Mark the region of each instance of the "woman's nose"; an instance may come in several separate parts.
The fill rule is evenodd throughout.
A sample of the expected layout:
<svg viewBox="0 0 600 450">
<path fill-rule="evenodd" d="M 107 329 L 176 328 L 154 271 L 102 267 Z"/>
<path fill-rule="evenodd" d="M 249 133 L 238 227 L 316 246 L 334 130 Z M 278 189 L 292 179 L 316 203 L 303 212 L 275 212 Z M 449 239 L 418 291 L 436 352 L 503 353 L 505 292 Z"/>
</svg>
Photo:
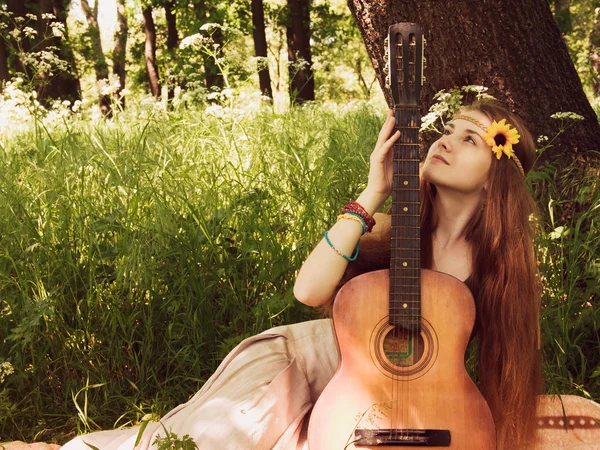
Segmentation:
<svg viewBox="0 0 600 450">
<path fill-rule="evenodd" d="M 443 149 L 447 151 L 451 151 L 452 147 L 451 139 L 451 135 L 442 135 L 442 137 L 438 140 L 439 144 Z"/>
</svg>

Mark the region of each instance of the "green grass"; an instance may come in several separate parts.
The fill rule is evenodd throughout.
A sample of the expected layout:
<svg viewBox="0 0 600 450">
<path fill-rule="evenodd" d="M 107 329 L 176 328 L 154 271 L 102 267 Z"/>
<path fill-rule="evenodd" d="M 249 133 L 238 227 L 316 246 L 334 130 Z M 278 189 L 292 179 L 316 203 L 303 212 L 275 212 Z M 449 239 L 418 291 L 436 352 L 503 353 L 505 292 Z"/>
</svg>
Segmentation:
<svg viewBox="0 0 600 450">
<path fill-rule="evenodd" d="M 0 277 L 0 360 L 14 365 L 14 373 L 0 377 L 0 435 L 11 439 L 64 441 L 75 433 L 132 424 L 148 414 L 160 416 L 195 393 L 224 357 L 241 339 L 276 325 L 309 319 L 316 314 L 293 299 L 292 289 L 296 271 L 345 203 L 358 195 L 366 182 L 368 158 L 386 111 L 381 105 L 311 106 L 277 114 L 266 107 L 252 111 L 219 110 L 183 110 L 167 113 L 147 105 L 134 105 L 110 122 L 71 117 L 46 128 L 34 121 L 28 130 L 0 136 Z M 596 176 L 574 166 L 564 169 L 542 167 L 531 179 L 542 210 L 540 260 L 545 283 L 542 328 L 548 392 L 575 393 L 600 399 L 599 276 L 600 265 L 598 208 L 600 197 Z M 555 187 L 560 177 L 579 176 L 575 192 L 558 192 Z"/>
<path fill-rule="evenodd" d="M 575 394 L 600 401 L 600 215 L 599 154 L 595 153 L 587 162 L 582 157 L 569 166 L 561 167 L 548 163 L 542 164 L 530 178 L 539 199 L 538 205 L 543 220 L 540 229 L 538 248 L 538 255 L 544 288 L 542 300 L 542 337 L 546 387 L 548 393 Z"/>
<path fill-rule="evenodd" d="M 141 107 L 107 123 L 75 118 L 48 131 L 34 127 L 29 132 L 4 138 L 0 182 L 0 295 L 3 313 L 0 321 L 1 357 L 16 368 L 4 383 L 9 400 L 0 412 L 0 434 L 29 441 L 44 429 L 53 435 L 131 424 L 149 413 L 161 415 L 193 394 L 211 374 L 220 360 L 242 339 L 275 325 L 309 319 L 314 313 L 294 300 L 292 290 L 296 270 L 346 201 L 357 196 L 366 175 L 368 157 L 382 118 L 366 105 L 344 111 L 342 107 L 298 109 L 280 116 L 267 109 L 220 118 L 198 111 L 166 113 Z M 78 419 L 74 396 L 81 410 Z"/>
</svg>

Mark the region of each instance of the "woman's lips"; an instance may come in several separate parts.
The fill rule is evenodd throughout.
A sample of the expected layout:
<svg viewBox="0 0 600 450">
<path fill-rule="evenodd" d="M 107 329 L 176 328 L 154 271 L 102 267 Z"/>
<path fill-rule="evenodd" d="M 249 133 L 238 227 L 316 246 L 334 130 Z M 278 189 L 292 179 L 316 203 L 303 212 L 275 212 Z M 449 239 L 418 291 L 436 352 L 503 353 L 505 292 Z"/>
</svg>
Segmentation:
<svg viewBox="0 0 600 450">
<path fill-rule="evenodd" d="M 449 165 L 448 162 L 441 156 L 439 155 L 435 155 L 431 158 L 433 159 L 437 159 L 443 162 L 448 165 Z"/>
</svg>

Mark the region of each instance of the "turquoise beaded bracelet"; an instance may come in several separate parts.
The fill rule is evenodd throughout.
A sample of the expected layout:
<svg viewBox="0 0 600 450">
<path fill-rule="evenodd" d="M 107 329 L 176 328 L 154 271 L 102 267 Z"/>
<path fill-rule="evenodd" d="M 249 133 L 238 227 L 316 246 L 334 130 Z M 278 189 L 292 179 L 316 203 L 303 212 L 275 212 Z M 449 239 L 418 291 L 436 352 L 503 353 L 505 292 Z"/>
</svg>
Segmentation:
<svg viewBox="0 0 600 450">
<path fill-rule="evenodd" d="M 334 246 L 329 239 L 328 235 L 328 231 L 325 231 L 324 234 L 325 239 L 329 246 L 337 253 L 345 259 L 350 262 L 356 260 L 357 257 L 359 253 L 360 244 L 360 240 L 358 241 L 354 255 L 351 257 L 349 257 L 345 255 L 336 248 Z"/>
</svg>

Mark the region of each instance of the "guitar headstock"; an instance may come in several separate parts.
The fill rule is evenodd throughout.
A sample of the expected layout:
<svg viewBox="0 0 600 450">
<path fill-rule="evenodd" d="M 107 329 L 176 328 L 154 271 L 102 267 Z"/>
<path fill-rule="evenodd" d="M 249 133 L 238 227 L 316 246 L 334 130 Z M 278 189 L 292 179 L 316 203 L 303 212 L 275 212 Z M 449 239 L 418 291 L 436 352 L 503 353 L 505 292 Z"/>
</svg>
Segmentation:
<svg viewBox="0 0 600 450">
<path fill-rule="evenodd" d="M 425 67 L 424 48 L 426 44 L 420 28 L 417 24 L 405 22 L 391 25 L 389 28 L 385 46 L 386 58 L 386 86 L 390 90 L 394 105 L 418 105 L 422 86 L 424 81 L 423 71 Z"/>
</svg>

